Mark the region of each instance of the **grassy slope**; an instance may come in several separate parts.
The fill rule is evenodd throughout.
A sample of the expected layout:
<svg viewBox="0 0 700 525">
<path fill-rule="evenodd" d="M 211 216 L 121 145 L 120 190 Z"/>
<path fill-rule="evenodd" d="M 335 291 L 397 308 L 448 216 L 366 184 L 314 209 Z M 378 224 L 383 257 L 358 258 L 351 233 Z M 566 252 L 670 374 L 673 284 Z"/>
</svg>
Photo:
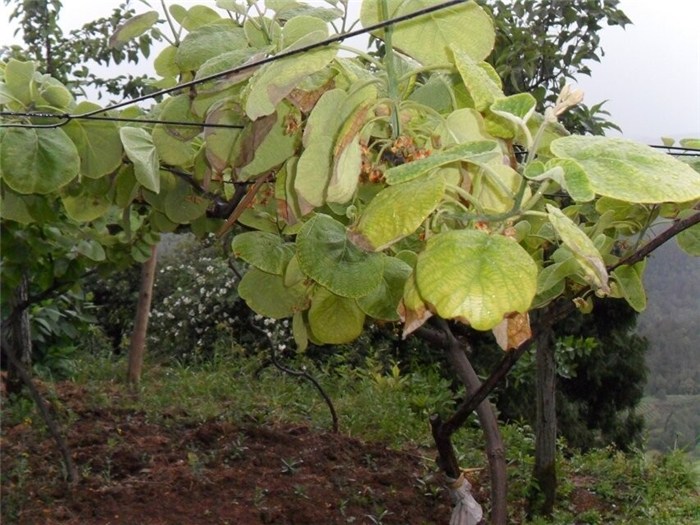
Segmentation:
<svg viewBox="0 0 700 525">
<path fill-rule="evenodd" d="M 322 429 L 330 428 L 329 411 L 316 391 L 308 384 L 280 373 L 272 367 L 261 368 L 257 360 L 233 354 L 205 367 L 147 365 L 145 377 L 137 397 L 119 396 L 120 409 L 143 411 L 157 422 L 166 414 L 197 421 L 219 418 L 241 421 L 304 423 Z M 679 525 L 700 523 L 699 492 L 688 457 L 679 452 L 665 455 L 639 453 L 628 455 L 612 450 L 600 450 L 584 455 L 565 450 L 562 443 L 559 465 L 560 494 L 554 524 L 589 523 Z M 382 370 L 370 364 L 369 368 L 361 370 L 340 366 L 331 371 L 310 369 L 330 395 L 340 416 L 341 431 L 368 441 L 380 441 L 397 448 L 410 443 L 424 448 L 432 445 L 427 418 L 434 407 L 448 411 L 453 401 L 444 382 L 433 372 L 403 376 L 397 370 Z M 509 462 L 511 513 L 511 523 L 524 523 L 523 503 L 529 484 L 534 442 L 531 430 L 525 426 L 508 425 L 503 428 Z M 124 362 L 107 359 L 89 359 L 81 363 L 76 381 L 86 386 L 95 405 L 114 406 L 115 399 L 105 394 L 105 385 L 124 376 Z M 472 426 L 459 433 L 455 440 L 463 467 L 485 468 L 480 431 L 473 421 Z M 27 417 L 30 407 L 19 404 L 8 407 L 3 423 L 8 426 Z"/>
</svg>

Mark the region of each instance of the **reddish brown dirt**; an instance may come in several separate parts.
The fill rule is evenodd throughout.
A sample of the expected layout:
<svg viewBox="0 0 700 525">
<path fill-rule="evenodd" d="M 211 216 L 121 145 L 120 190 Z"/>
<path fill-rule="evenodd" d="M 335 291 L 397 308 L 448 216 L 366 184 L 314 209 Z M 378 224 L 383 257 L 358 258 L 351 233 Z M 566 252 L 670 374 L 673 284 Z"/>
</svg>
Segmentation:
<svg viewBox="0 0 700 525">
<path fill-rule="evenodd" d="M 62 482 L 60 463 L 52 440 L 39 424 L 22 424 L 2 429 L 2 523 L 25 525 L 102 525 L 347 524 L 432 524 L 449 522 L 450 506 L 446 493 L 440 491 L 438 480 L 430 471 L 422 450 L 392 451 L 379 444 L 366 443 L 343 435 L 314 431 L 304 426 L 274 426 L 251 422 L 242 426 L 218 419 L 195 424 L 176 416 L 149 419 L 144 413 L 88 406 L 84 390 L 67 382 L 57 386 L 58 406 L 72 453 L 83 480 L 71 489 Z"/>
</svg>

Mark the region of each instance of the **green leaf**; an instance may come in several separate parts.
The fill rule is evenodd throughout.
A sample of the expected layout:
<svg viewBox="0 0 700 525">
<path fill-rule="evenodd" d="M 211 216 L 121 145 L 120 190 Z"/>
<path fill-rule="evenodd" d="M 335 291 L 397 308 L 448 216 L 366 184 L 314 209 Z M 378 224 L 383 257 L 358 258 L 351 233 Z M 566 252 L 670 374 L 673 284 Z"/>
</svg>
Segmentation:
<svg viewBox="0 0 700 525">
<path fill-rule="evenodd" d="M 594 191 L 598 194 L 629 202 L 639 203 L 687 202 L 700 198 L 700 174 L 684 163 L 668 155 L 647 146 L 623 139 L 592 136 L 569 136 L 553 141 L 550 146 L 552 153 L 558 157 L 577 161 L 588 177 Z"/>
<path fill-rule="evenodd" d="M 172 15 L 183 28 L 190 32 L 192 32 L 204 26 L 212 24 L 221 20 L 221 16 L 214 10 L 204 5 L 195 5 L 188 10 L 176 4 L 170 6 L 169 10 Z"/>
<path fill-rule="evenodd" d="M 179 75 L 180 71 L 176 63 L 175 59 L 177 51 L 177 47 L 170 45 L 162 49 L 154 61 L 154 68 L 156 73 L 161 77 L 176 77 Z"/>
<path fill-rule="evenodd" d="M 156 193 L 160 191 L 159 157 L 153 142 L 152 136 L 143 128 L 127 127 L 120 128 L 120 135 L 126 155 L 130 159 L 134 166 L 134 172 L 137 180 L 143 187 Z"/>
<path fill-rule="evenodd" d="M 535 262 L 521 246 L 509 238 L 476 230 L 459 230 L 439 234 L 429 239 L 424 251 L 419 254 L 416 270 L 416 284 L 421 297 L 436 312 L 445 319 L 457 319 L 470 324 L 477 330 L 489 330 L 499 324 L 506 315 L 515 312 L 523 313 L 528 311 L 536 291 L 538 270 Z"/>
<path fill-rule="evenodd" d="M 540 295 L 556 286 L 570 276 L 577 274 L 579 267 L 578 263 L 572 254 L 569 258 L 559 262 L 556 262 L 542 269 L 538 276 L 537 293 Z"/>
<path fill-rule="evenodd" d="M 245 107 L 245 111 L 251 120 L 255 120 L 263 116 L 272 114 L 279 103 L 283 99 L 307 77 L 326 67 L 336 56 L 337 48 L 332 46 L 323 48 L 275 61 L 264 66 L 256 72 L 249 82 Z"/>
<path fill-rule="evenodd" d="M 123 149 L 120 140 L 118 128 L 114 122 L 92 121 L 88 119 L 74 119 L 67 123 L 63 128 L 76 146 L 81 160 L 80 169 L 80 174 L 88 178 L 100 178 L 117 170 L 122 162 Z M 98 105 L 87 102 L 82 102 L 75 107 L 73 112 L 78 115 L 100 109 Z"/>
<path fill-rule="evenodd" d="M 52 107 L 65 110 L 70 108 L 74 105 L 75 101 L 70 91 L 59 81 L 46 75 L 45 75 L 41 83 L 40 92 L 40 96 Z"/>
<path fill-rule="evenodd" d="M 646 308 L 647 298 L 642 280 L 642 276 L 646 265 L 646 261 L 642 261 L 632 266 L 624 265 L 617 268 L 612 272 L 613 277 L 621 289 L 624 297 L 633 309 L 638 312 L 643 312 Z"/>
<path fill-rule="evenodd" d="M 444 178 L 438 175 L 420 177 L 406 183 L 389 187 L 379 192 L 364 210 L 361 215 L 357 225 L 350 234 L 350 238 L 355 244 L 363 249 L 373 251 L 381 251 L 401 239 L 415 232 L 433 211 L 437 208 L 443 197 L 446 185 Z"/>
<path fill-rule="evenodd" d="M 550 222 L 563 242 L 571 251 L 584 272 L 584 277 L 589 284 L 605 293 L 610 293 L 607 270 L 603 258 L 591 239 L 568 217 L 559 209 L 547 203 L 546 207 Z"/>
<path fill-rule="evenodd" d="M 196 192 L 192 186 L 184 180 L 169 172 L 164 171 L 159 175 L 163 182 L 163 189 L 164 195 L 163 210 L 169 219 L 174 222 L 181 224 L 187 224 L 204 215 L 211 201 Z"/>
<path fill-rule="evenodd" d="M 109 46 L 113 48 L 126 43 L 140 36 L 150 29 L 158 20 L 159 16 L 157 11 L 149 11 L 130 18 L 118 27 L 109 40 Z"/>
<path fill-rule="evenodd" d="M 106 260 L 106 254 L 104 249 L 98 241 L 84 239 L 77 242 L 75 248 L 76 252 L 96 262 L 101 262 Z"/>
<path fill-rule="evenodd" d="M 191 101 L 189 95 L 177 95 L 166 100 L 163 104 L 159 119 L 164 121 L 181 122 L 186 125 L 179 126 L 158 124 L 153 128 L 152 139 L 160 160 L 165 163 L 175 166 L 188 166 L 192 164 L 195 152 L 192 146 L 192 140 L 199 135 L 202 129 L 200 120 L 191 112 Z"/>
<path fill-rule="evenodd" d="M 230 20 L 221 20 L 197 28 L 187 35 L 180 44 L 175 55 L 175 62 L 182 72 L 195 71 L 208 60 L 224 53 L 241 49 L 247 47 L 247 41 L 243 29 Z"/>
<path fill-rule="evenodd" d="M 0 215 L 3 219 L 17 222 L 23 224 L 30 224 L 36 221 L 32 215 L 27 198 L 31 198 L 34 196 L 27 196 L 19 195 L 8 189 L 3 188 L 2 200 L 0 202 Z"/>
<path fill-rule="evenodd" d="M 252 48 L 243 48 L 223 53 L 215 56 L 207 60 L 198 70 L 195 76 L 196 80 L 219 74 L 232 69 L 259 58 L 260 51 Z M 198 87 L 198 93 L 203 93 L 207 94 L 225 90 L 250 78 L 255 72 L 257 68 L 250 67 L 239 72 L 226 75 L 219 78 L 208 82 L 202 82 Z"/>
<path fill-rule="evenodd" d="M 700 224 L 697 224 L 683 231 L 676 236 L 676 240 L 681 249 L 687 253 L 694 256 L 700 256 Z"/>
<path fill-rule="evenodd" d="M 536 99 L 528 93 L 521 93 L 503 98 L 499 98 L 491 104 L 490 108 L 492 112 L 520 126 L 524 126 L 533 114 L 536 106 Z"/>
<path fill-rule="evenodd" d="M 588 177 L 586 173 L 579 163 L 573 160 L 555 158 L 548 161 L 545 169 L 548 171 L 558 167 L 563 171 L 563 177 L 552 177 L 555 181 L 563 187 L 576 202 L 587 202 L 592 201 L 595 197 L 595 193 Z"/>
<path fill-rule="evenodd" d="M 398 258 L 386 256 L 384 266 L 384 271 L 380 285 L 369 295 L 359 298 L 357 302 L 361 309 L 368 315 L 376 319 L 388 321 L 398 321 L 400 318 L 398 312 L 398 307 L 403 295 L 407 279 L 412 272 L 412 267 Z"/>
<path fill-rule="evenodd" d="M 339 296 L 324 288 L 319 287 L 313 297 L 308 315 L 309 323 L 312 334 L 320 342 L 326 344 L 342 344 L 351 342 L 361 334 L 364 326 L 365 315 L 354 300 Z"/>
<path fill-rule="evenodd" d="M 462 51 L 459 47 L 453 46 L 454 61 L 458 71 L 467 89 L 473 100 L 476 109 L 483 112 L 497 100 L 505 96 L 500 86 L 487 69 L 484 64 L 475 60 L 468 54 Z"/>
<path fill-rule="evenodd" d="M 283 274 L 294 253 L 293 244 L 285 242 L 280 236 L 272 233 L 257 231 L 240 233 L 235 236 L 232 242 L 232 251 L 234 256 L 242 259 L 251 265 L 265 272 L 279 275 Z"/>
<path fill-rule="evenodd" d="M 45 194 L 53 192 L 66 185 L 78 175 L 80 168 L 80 157 L 74 144 L 62 129 L 35 129 L 9 128 L 1 135 L 0 150 L 0 174 L 7 185 L 16 192 L 22 194 L 38 193 Z"/>
<path fill-rule="evenodd" d="M 455 145 L 421 159 L 390 168 L 385 173 L 385 180 L 390 185 L 408 182 L 436 168 L 449 163 L 460 161 L 464 162 L 485 163 L 501 155 L 500 147 L 496 142 L 484 140 Z"/>
<path fill-rule="evenodd" d="M 19 101 L 25 106 L 31 105 L 32 99 L 34 77 L 36 70 L 36 66 L 34 62 L 25 62 L 10 58 L 5 66 L 4 73 L 4 82 L 9 92 L 13 98 Z"/>
<path fill-rule="evenodd" d="M 700 138 L 683 138 L 685 139 L 680 139 L 679 143 L 681 147 L 700 150 Z"/>
<path fill-rule="evenodd" d="M 238 293 L 252 310 L 261 315 L 276 319 L 286 318 L 306 309 L 308 304 L 306 288 L 300 285 L 289 287 L 285 287 L 282 276 L 267 273 L 253 267 L 246 272 L 238 287 Z"/>
<path fill-rule="evenodd" d="M 231 155 L 235 152 L 234 148 L 241 134 L 241 129 L 236 129 L 208 127 L 204 130 L 205 142 L 205 155 L 210 165 L 215 172 L 222 172 L 227 168 L 231 166 L 232 160 Z M 233 125 L 242 125 L 240 115 L 234 109 L 222 104 L 214 105 L 206 116 L 206 124 Z"/>
<path fill-rule="evenodd" d="M 481 60 L 487 57 L 493 48 L 495 36 L 492 18 L 474 2 L 470 1 L 439 10 L 401 23 L 393 26 L 392 41 L 394 47 L 425 65 L 442 65 L 450 62 L 449 46 L 453 46 L 462 50 L 475 60 Z M 387 11 L 389 18 L 405 15 L 436 5 L 434 0 L 387 0 Z M 360 19 L 364 28 L 382 21 L 380 0 L 365 0 L 362 4 Z M 383 40 L 383 30 L 372 33 Z"/>
<path fill-rule="evenodd" d="M 301 15 L 289 19 L 284 25 L 282 31 L 282 39 L 281 46 L 284 48 L 289 48 L 293 46 L 300 40 L 307 44 L 306 39 L 313 34 L 313 41 L 308 41 L 308 45 L 328 38 L 328 27 L 326 22 L 316 17 L 311 16 Z"/>
<path fill-rule="evenodd" d="M 89 222 L 97 219 L 107 213 L 111 207 L 111 203 L 107 196 L 108 187 L 102 192 L 95 191 L 98 187 L 93 187 L 83 184 L 80 188 L 81 191 L 75 194 L 68 194 L 61 197 L 62 202 L 69 217 L 74 220 L 80 222 Z"/>
<path fill-rule="evenodd" d="M 336 8 L 326 8 L 318 7 L 299 2 L 283 0 L 276 8 L 272 7 L 276 2 L 268 0 L 266 6 L 277 11 L 276 18 L 280 20 L 289 20 L 302 15 L 314 17 L 322 20 L 328 22 L 335 20 L 343 16 L 343 11 Z M 333 0 L 327 3 L 337 4 Z"/>
<path fill-rule="evenodd" d="M 444 125 L 439 125 L 436 131 L 443 139 L 443 144 L 447 146 L 454 144 L 461 144 L 482 141 L 487 138 L 486 134 L 484 121 L 480 113 L 472 108 L 462 108 L 450 113 L 445 120 Z"/>
<path fill-rule="evenodd" d="M 349 241 L 344 225 L 327 215 L 317 214 L 305 223 L 297 237 L 297 254 L 301 269 L 310 277 L 336 294 L 345 297 L 355 298 L 367 295 L 380 285 L 382 277 L 384 260 L 381 254 L 373 254 L 362 251 Z"/>
<path fill-rule="evenodd" d="M 304 316 L 302 312 L 298 312 L 293 315 L 292 328 L 293 338 L 295 342 L 298 352 L 303 352 L 307 349 L 309 340 L 308 333 Z"/>
</svg>

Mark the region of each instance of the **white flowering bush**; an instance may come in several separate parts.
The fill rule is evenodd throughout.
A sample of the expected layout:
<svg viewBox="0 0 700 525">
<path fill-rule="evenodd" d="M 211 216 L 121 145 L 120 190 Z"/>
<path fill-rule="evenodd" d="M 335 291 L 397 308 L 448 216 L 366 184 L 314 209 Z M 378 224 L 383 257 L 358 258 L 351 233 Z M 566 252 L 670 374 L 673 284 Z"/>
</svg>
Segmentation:
<svg viewBox="0 0 700 525">
<path fill-rule="evenodd" d="M 157 271 L 148 334 L 149 351 L 186 360 L 205 358 L 215 350 L 234 347 L 247 321 L 248 309 L 239 299 L 237 292 L 237 276 L 225 257 L 219 254 L 211 243 L 200 244 L 183 242 L 163 257 Z"/>
</svg>

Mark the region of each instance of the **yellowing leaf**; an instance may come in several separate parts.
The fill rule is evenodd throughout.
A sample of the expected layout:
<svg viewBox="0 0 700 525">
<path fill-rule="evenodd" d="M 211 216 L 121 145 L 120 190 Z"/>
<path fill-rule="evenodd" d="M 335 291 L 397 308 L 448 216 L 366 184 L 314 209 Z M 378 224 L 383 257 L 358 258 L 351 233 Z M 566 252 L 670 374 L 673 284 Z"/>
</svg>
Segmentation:
<svg viewBox="0 0 700 525">
<path fill-rule="evenodd" d="M 456 46 L 452 47 L 456 67 L 466 87 L 474 102 L 475 108 L 479 111 L 484 111 L 497 100 L 505 96 L 500 86 L 488 71 L 484 64 L 479 62 Z"/>
<path fill-rule="evenodd" d="M 422 177 L 406 183 L 388 187 L 381 191 L 370 202 L 361 215 L 357 225 L 350 234 L 351 240 L 358 246 L 364 249 L 374 251 L 382 251 L 390 245 L 415 232 L 425 220 L 437 207 L 441 201 L 445 191 L 446 183 L 441 175 Z"/>
<path fill-rule="evenodd" d="M 595 288 L 606 294 L 610 293 L 607 270 L 600 253 L 590 238 L 569 218 L 559 209 L 547 203 L 546 207 L 550 222 L 563 242 L 571 251 L 584 272 L 584 278 Z"/>
<path fill-rule="evenodd" d="M 474 2 L 470 1 L 439 10 L 398 24 L 393 28 L 392 41 L 395 48 L 412 57 L 425 65 L 445 64 L 450 62 L 449 47 L 452 45 L 462 50 L 476 60 L 481 60 L 487 57 L 494 45 L 495 33 L 491 17 Z M 390 18 L 407 14 L 436 5 L 434 0 L 387 0 L 387 13 Z M 360 16 L 361 22 L 364 28 L 382 21 L 380 0 L 365 0 L 362 4 Z M 376 31 L 374 35 L 383 38 L 383 31 Z"/>
<path fill-rule="evenodd" d="M 515 312 L 523 313 L 528 310 L 535 295 L 537 282 L 537 265 L 527 252 L 516 242 L 503 236 L 493 235 L 477 230 L 455 230 L 436 235 L 428 240 L 425 250 L 419 254 L 416 270 L 416 283 L 420 295 L 430 308 L 446 319 L 458 319 L 468 323 L 478 330 L 490 330 L 500 323 L 505 316 Z"/>
<path fill-rule="evenodd" d="M 433 314 L 423 300 L 418 290 L 415 279 L 415 271 L 407 279 L 404 289 L 403 296 L 399 304 L 398 309 L 399 316 L 404 325 L 402 336 L 404 338 L 422 326 Z"/>
<path fill-rule="evenodd" d="M 282 276 L 267 273 L 252 267 L 245 274 L 238 287 L 238 292 L 252 310 L 261 315 L 277 319 L 289 317 L 307 308 L 308 304 L 306 293 L 306 288 L 301 285 L 286 287 Z"/>
<path fill-rule="evenodd" d="M 593 136 L 570 136 L 557 139 L 549 145 L 553 154 L 560 158 L 576 160 L 586 174 L 595 193 L 628 202 L 641 203 L 689 202 L 700 198 L 700 174 L 684 163 L 668 155 L 647 146 L 624 139 Z"/>
<path fill-rule="evenodd" d="M 351 342 L 361 334 L 364 326 L 365 315 L 358 306 L 355 300 L 339 296 L 324 288 L 318 287 L 312 299 L 308 315 L 309 324 L 313 336 L 322 343 L 329 344 L 342 344 Z"/>
</svg>

